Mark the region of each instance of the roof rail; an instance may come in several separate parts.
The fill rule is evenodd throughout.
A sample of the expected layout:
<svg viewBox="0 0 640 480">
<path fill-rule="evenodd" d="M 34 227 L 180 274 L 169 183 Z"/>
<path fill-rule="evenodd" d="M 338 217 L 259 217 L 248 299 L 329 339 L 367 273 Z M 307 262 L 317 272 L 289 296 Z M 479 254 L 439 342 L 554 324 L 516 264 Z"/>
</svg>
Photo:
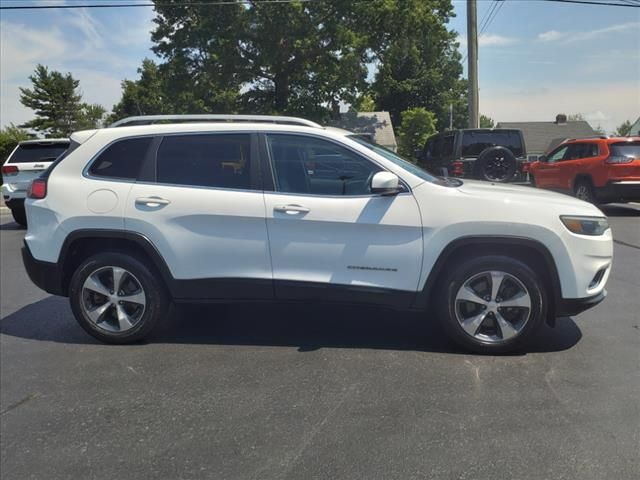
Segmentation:
<svg viewBox="0 0 640 480">
<path fill-rule="evenodd" d="M 158 115 L 136 116 L 128 117 L 117 121 L 108 126 L 109 128 L 126 126 L 147 125 L 164 122 L 169 123 L 217 122 L 244 122 L 271 123 L 306 126 L 316 128 L 324 128 L 316 123 L 302 118 L 283 116 L 257 115 L 239 115 L 217 114 L 189 114 L 187 115 Z"/>
<path fill-rule="evenodd" d="M 598 139 L 607 139 L 611 138 L 607 135 L 595 135 L 591 136 L 579 137 L 573 138 L 569 138 L 563 141 L 566 142 L 579 140 Z"/>
</svg>

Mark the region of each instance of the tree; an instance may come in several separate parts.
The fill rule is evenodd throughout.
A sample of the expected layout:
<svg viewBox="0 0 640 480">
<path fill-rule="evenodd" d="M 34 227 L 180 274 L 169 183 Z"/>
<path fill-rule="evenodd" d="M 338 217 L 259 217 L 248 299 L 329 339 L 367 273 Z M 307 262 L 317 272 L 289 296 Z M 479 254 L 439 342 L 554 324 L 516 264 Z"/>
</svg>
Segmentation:
<svg viewBox="0 0 640 480">
<path fill-rule="evenodd" d="M 374 112 L 376 107 L 374 99 L 368 94 L 362 94 L 350 107 L 350 111 L 359 112 Z"/>
<path fill-rule="evenodd" d="M 586 121 L 583 115 L 584 114 L 578 113 L 574 114 L 571 114 L 567 116 L 567 121 L 572 121 L 570 122 L 579 121 Z"/>
<path fill-rule="evenodd" d="M 399 130 L 399 153 L 413 159 L 417 150 L 423 147 L 428 137 L 436 133 L 436 119 L 433 113 L 421 107 L 417 107 L 404 111 L 401 115 L 402 121 Z"/>
<path fill-rule="evenodd" d="M 165 86 L 162 81 L 158 66 L 152 60 L 144 59 L 141 66 L 138 70 L 140 77 L 138 80 L 123 80 L 121 84 L 122 86 L 122 96 L 119 102 L 113 108 L 111 116 L 109 118 L 109 123 L 129 116 L 144 115 L 169 114 L 173 112 L 172 101 L 165 93 Z"/>
<path fill-rule="evenodd" d="M 467 105 L 466 98 L 467 82 L 461 79 L 462 65 L 455 32 L 447 29 L 447 23 L 454 14 L 451 0 L 378 0 L 371 2 L 356 2 L 361 18 L 360 26 L 369 33 L 370 43 L 374 58 L 379 65 L 372 87 L 378 110 L 389 110 L 393 123 L 399 125 L 401 112 L 413 107 L 423 107 L 436 114 L 438 130 L 443 130 L 449 126 L 449 106 L 454 105 L 454 126 L 461 127 L 467 115 Z"/>
<path fill-rule="evenodd" d="M 494 128 L 495 126 L 495 121 L 490 117 L 484 115 L 480 115 L 479 124 L 481 129 L 482 128 Z"/>
<path fill-rule="evenodd" d="M 616 136 L 620 136 L 622 137 L 627 136 L 630 134 L 632 126 L 631 121 L 627 120 L 617 127 L 615 134 Z"/>
<path fill-rule="evenodd" d="M 337 116 L 341 104 L 354 102 L 366 86 L 366 36 L 356 33 L 352 3 L 339 0 L 321 2 L 294 2 L 281 4 L 254 1 L 222 8 L 204 5 L 175 5 L 164 1 L 156 3 L 156 28 L 152 35 L 154 52 L 165 60 L 159 69 L 167 81 L 167 93 L 176 103 L 175 110 L 225 112 L 276 113 L 297 114 L 321 120 L 329 116 Z"/>
<path fill-rule="evenodd" d="M 65 137 L 77 130 L 93 128 L 98 126 L 105 112 L 101 106 L 82 103 L 82 96 L 79 92 L 79 82 L 69 72 L 65 75 L 55 70 L 50 71 L 46 66 L 38 64 L 33 75 L 29 77 L 34 88 L 20 88 L 20 100 L 23 105 L 35 111 L 36 118 L 22 125 L 23 128 L 31 129 L 42 134 L 46 137 Z"/>
</svg>

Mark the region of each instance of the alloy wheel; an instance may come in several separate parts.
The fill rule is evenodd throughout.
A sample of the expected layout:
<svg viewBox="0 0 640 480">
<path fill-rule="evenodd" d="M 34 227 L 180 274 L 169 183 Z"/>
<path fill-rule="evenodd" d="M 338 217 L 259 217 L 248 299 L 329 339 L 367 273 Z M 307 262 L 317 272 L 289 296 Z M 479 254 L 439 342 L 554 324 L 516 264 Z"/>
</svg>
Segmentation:
<svg viewBox="0 0 640 480">
<path fill-rule="evenodd" d="M 143 316 L 146 305 L 146 296 L 140 281 L 130 272 L 124 268 L 113 266 L 105 266 L 94 271 L 87 277 L 83 285 L 81 294 L 82 298 L 80 303 L 87 318 L 98 327 L 112 333 L 122 333 L 135 327 Z"/>
<path fill-rule="evenodd" d="M 512 339 L 519 335 L 530 318 L 532 305 L 530 293 L 523 283 L 513 275 L 502 271 L 486 271 L 474 275 L 466 280 L 459 289 L 455 298 L 455 312 L 458 323 L 466 333 L 472 337 L 485 343 L 501 343 Z"/>
</svg>

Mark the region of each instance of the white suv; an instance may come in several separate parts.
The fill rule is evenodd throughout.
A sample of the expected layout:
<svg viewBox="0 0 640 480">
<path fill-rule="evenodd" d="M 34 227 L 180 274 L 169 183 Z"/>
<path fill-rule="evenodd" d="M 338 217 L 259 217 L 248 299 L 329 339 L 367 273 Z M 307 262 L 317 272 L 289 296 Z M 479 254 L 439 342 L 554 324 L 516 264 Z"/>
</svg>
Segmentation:
<svg viewBox="0 0 640 480">
<path fill-rule="evenodd" d="M 20 142 L 9 156 L 2 167 L 3 184 L 1 188 L 4 201 L 12 213 L 14 220 L 22 226 L 26 226 L 26 219 L 24 205 L 27 189 L 31 181 L 45 171 L 57 157 L 66 151 L 70 143 L 69 139 L 45 139 L 43 140 L 31 140 Z"/>
<path fill-rule="evenodd" d="M 612 236 L 605 217 L 595 206 L 568 196 L 522 187 L 434 177 L 398 156 L 351 133 L 288 117 L 205 116 L 200 123 L 178 123 L 195 117 L 130 118 L 111 128 L 74 133 L 70 149 L 46 174 L 32 183 L 26 206 L 29 226 L 22 255 L 32 281 L 48 292 L 69 297 L 72 309 L 81 326 L 94 337 L 109 343 L 133 342 L 146 336 L 166 313 L 170 302 L 286 301 L 357 302 L 426 311 L 425 320 L 436 314 L 451 337 L 465 348 L 482 352 L 504 352 L 520 348 L 545 320 L 552 325 L 556 317 L 576 314 L 602 301 L 612 262 Z M 153 124 L 157 119 L 175 123 Z"/>
</svg>

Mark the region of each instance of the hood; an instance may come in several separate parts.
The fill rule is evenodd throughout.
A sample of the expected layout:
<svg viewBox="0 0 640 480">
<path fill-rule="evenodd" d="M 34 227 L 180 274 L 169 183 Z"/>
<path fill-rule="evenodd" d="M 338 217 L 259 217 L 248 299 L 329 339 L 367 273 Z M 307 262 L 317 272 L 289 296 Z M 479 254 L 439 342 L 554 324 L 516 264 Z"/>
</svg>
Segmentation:
<svg viewBox="0 0 640 480">
<path fill-rule="evenodd" d="M 481 199 L 499 199 L 505 204 L 514 203 L 524 204 L 533 207 L 537 207 L 543 204 L 564 207 L 567 209 L 567 214 L 579 214 L 597 216 L 606 216 L 598 208 L 591 204 L 568 195 L 563 194 L 528 186 L 515 185 L 511 184 L 499 184 L 488 182 L 473 180 L 463 180 L 463 184 L 456 189 L 462 194 Z"/>
</svg>

